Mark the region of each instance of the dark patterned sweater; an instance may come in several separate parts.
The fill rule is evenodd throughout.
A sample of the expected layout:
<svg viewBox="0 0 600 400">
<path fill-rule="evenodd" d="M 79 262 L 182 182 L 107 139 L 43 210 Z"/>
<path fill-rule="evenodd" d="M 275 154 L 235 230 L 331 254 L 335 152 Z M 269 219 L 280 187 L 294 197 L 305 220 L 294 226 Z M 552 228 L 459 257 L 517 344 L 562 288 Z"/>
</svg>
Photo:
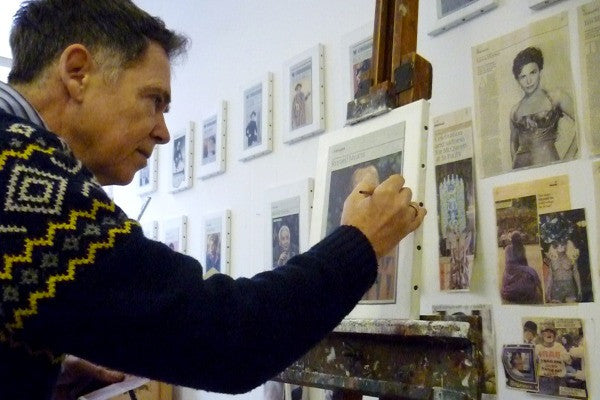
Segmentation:
<svg viewBox="0 0 600 400">
<path fill-rule="evenodd" d="M 278 373 L 312 347 L 348 313 L 376 278 L 376 259 L 372 248 L 361 232 L 352 227 L 342 226 L 307 252 L 291 259 L 286 266 L 248 278 L 235 279 L 220 274 L 203 281 L 201 267 L 196 260 L 173 251 L 163 244 L 145 238 L 139 225 L 124 214 L 107 196 L 93 176 L 72 154 L 59 138 L 41 127 L 0 111 L 0 232 L 0 399 L 48 399 L 60 366 L 61 354 L 69 353 L 115 369 L 163 381 L 211 391 L 238 393 L 248 391 Z"/>
</svg>

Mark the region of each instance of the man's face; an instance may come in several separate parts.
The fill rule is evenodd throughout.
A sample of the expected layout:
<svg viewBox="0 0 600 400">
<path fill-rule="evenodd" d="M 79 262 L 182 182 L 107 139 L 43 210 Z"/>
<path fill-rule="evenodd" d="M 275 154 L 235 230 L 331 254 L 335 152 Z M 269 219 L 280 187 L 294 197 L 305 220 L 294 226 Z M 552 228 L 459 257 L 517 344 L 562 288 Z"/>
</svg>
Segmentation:
<svg viewBox="0 0 600 400">
<path fill-rule="evenodd" d="M 528 330 L 524 330 L 523 337 L 524 335 L 525 342 L 530 343 L 534 339 L 535 335 L 532 331 Z"/>
<path fill-rule="evenodd" d="M 144 167 L 156 144 L 163 144 L 169 141 L 169 133 L 164 120 L 164 113 L 170 100 L 170 64 L 165 52 L 158 44 L 151 43 L 140 61 L 132 66 L 121 71 L 116 82 L 107 82 L 104 72 L 97 70 L 89 76 L 85 96 L 71 124 L 68 142 L 75 154 L 94 174 L 102 184 L 126 184 L 131 181 L 136 171 Z"/>
</svg>

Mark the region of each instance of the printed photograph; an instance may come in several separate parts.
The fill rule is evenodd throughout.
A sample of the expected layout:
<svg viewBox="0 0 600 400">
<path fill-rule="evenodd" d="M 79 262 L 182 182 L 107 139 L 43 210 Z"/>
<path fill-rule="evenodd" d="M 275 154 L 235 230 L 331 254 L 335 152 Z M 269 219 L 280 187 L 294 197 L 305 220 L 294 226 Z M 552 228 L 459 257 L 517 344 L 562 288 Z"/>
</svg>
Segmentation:
<svg viewBox="0 0 600 400">
<path fill-rule="evenodd" d="M 243 145 L 244 150 L 262 144 L 262 139 L 261 125 L 262 123 L 262 95 L 263 97 L 262 82 L 244 91 L 244 124 L 245 128 L 244 147 Z"/>
<path fill-rule="evenodd" d="M 587 227 L 584 209 L 575 209 L 567 211 L 557 212 L 540 215 L 540 238 L 543 263 L 543 279 L 545 290 L 545 301 L 552 304 L 565 303 L 593 302 L 593 293 L 588 246 Z"/>
<path fill-rule="evenodd" d="M 350 59 L 352 71 L 352 77 L 353 93 L 355 99 L 368 94 L 372 84 L 371 74 L 372 62 L 373 41 L 371 37 L 370 37 L 352 45 L 349 50 L 350 54 Z"/>
<path fill-rule="evenodd" d="M 478 158 L 482 169 L 482 178 L 518 169 L 544 166 L 553 163 L 575 159 L 579 153 L 575 95 L 570 57 L 565 57 L 570 47 L 568 17 L 566 12 L 529 25 L 524 28 L 477 46 L 473 48 L 473 69 L 478 73 L 474 76 L 476 119 L 479 123 L 477 139 Z"/>
<path fill-rule="evenodd" d="M 585 356 L 585 342 L 582 323 L 582 319 L 570 318 L 537 318 L 527 317 L 522 319 L 523 330 L 534 349 L 535 364 L 537 365 L 536 373 L 539 384 L 538 393 L 566 398 L 581 399 L 588 399 L 584 364 Z"/>
<path fill-rule="evenodd" d="M 221 232 L 214 232 L 206 235 L 206 249 L 205 268 L 208 274 L 209 271 L 214 273 L 216 272 L 221 273 Z"/>
<path fill-rule="evenodd" d="M 186 135 L 182 135 L 174 139 L 173 144 L 172 184 L 173 188 L 178 188 L 184 183 L 185 179 L 185 162 L 186 148 L 185 150 L 186 142 Z"/>
<path fill-rule="evenodd" d="M 272 252 L 273 256 L 272 265 L 273 268 L 284 265 L 286 264 L 288 260 L 299 253 L 299 238 L 300 234 L 299 229 L 299 213 L 278 217 L 272 219 Z"/>
<path fill-rule="evenodd" d="M 289 90 L 290 96 L 290 111 L 291 131 L 313 123 L 311 89 L 312 91 L 312 58 L 308 58 L 290 68 L 290 86 Z"/>
<path fill-rule="evenodd" d="M 503 346 L 502 357 L 502 362 L 505 373 L 507 386 L 516 389 L 537 392 L 538 388 L 537 377 L 535 367 L 534 345 L 524 344 L 522 345 L 507 345 Z"/>
<path fill-rule="evenodd" d="M 500 280 L 500 294 L 503 304 L 543 304 L 542 267 L 541 249 L 539 241 L 537 202 L 536 195 L 510 199 L 496 202 L 497 237 L 498 243 L 498 268 Z"/>
<path fill-rule="evenodd" d="M 202 165 L 206 165 L 212 163 L 216 161 L 217 140 L 216 136 L 217 132 L 217 117 L 216 115 L 204 121 L 202 128 L 202 154 L 201 161 Z"/>
<path fill-rule="evenodd" d="M 440 274 L 440 290 L 468 290 L 470 286 L 475 248 L 475 203 L 472 158 L 465 159 L 436 166 L 436 183 L 438 195 L 439 234 Z"/>
</svg>

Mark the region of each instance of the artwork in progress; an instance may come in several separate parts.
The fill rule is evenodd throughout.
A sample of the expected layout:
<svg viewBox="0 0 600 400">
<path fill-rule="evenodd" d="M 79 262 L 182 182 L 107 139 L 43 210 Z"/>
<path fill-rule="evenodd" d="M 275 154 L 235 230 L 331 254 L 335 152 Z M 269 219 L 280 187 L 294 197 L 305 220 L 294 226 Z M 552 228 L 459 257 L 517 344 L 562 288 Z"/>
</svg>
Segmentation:
<svg viewBox="0 0 600 400">
<path fill-rule="evenodd" d="M 242 146 L 240 160 L 244 161 L 272 152 L 272 89 L 273 77 L 271 73 L 267 73 L 261 80 L 257 80 L 249 86 L 243 93 L 244 114 L 243 119 L 244 133 L 242 137 Z"/>
<path fill-rule="evenodd" d="M 201 139 L 202 151 L 200 161 L 200 165 L 198 169 L 198 175 L 200 179 L 205 179 L 225 172 L 226 164 L 225 156 L 226 154 L 225 147 L 226 149 L 227 103 L 224 101 L 220 101 L 217 111 L 211 113 L 202 121 L 201 128 Z"/>
<path fill-rule="evenodd" d="M 171 181 L 171 185 L 170 192 L 177 192 L 191 188 L 192 184 L 193 158 L 193 137 L 195 125 L 191 120 L 188 125 L 187 129 L 180 131 L 173 135 Z"/>
<path fill-rule="evenodd" d="M 343 204 L 346 198 L 358 182 L 365 179 L 374 184 L 379 184 L 393 174 L 402 174 L 413 193 L 413 200 L 418 201 L 423 195 L 422 175 L 426 164 L 423 142 L 425 137 L 424 123 L 428 108 L 428 103 L 424 101 L 417 101 L 360 125 L 351 126 L 323 137 L 319 140 L 318 169 L 315 184 L 314 210 L 311 227 L 311 243 L 315 243 L 318 239 L 327 235 L 339 226 Z M 380 259 L 376 282 L 366 293 L 354 311 L 350 314 L 350 318 L 374 318 L 390 314 L 397 318 L 403 315 L 409 315 L 414 309 L 413 304 L 418 286 L 413 279 L 413 265 L 420 263 L 420 231 L 404 239 L 398 247 Z M 398 267 L 403 268 L 400 281 Z"/>
<path fill-rule="evenodd" d="M 324 107 L 324 47 L 320 44 L 287 62 L 284 68 L 284 87 L 287 91 L 286 112 L 287 130 L 284 134 L 284 142 L 289 143 L 323 132 L 325 128 Z"/>
<path fill-rule="evenodd" d="M 533 23 L 527 27 L 474 47 L 472 51 L 474 76 L 476 121 L 479 134 L 475 136 L 479 175 L 484 178 L 519 169 L 544 166 L 548 164 L 572 160 L 579 156 L 578 131 L 576 119 L 575 94 L 570 60 L 568 56 L 570 47 L 568 13 L 564 13 Z"/>
<path fill-rule="evenodd" d="M 205 272 L 204 277 L 207 278 L 215 274 L 220 273 L 229 274 L 230 226 L 230 211 L 226 210 L 222 212 L 207 214 L 204 218 L 204 268 Z"/>
</svg>

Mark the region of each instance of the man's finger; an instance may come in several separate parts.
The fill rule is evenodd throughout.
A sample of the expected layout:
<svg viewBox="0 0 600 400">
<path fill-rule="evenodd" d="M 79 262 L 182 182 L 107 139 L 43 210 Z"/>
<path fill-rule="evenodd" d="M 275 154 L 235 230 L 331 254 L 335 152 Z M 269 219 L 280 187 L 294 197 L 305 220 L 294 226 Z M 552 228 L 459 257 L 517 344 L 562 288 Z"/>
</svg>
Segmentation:
<svg viewBox="0 0 600 400">
<path fill-rule="evenodd" d="M 405 180 L 403 176 L 398 174 L 394 174 L 389 177 L 376 188 L 375 191 L 389 191 L 397 193 L 401 191 L 405 184 Z"/>
</svg>

